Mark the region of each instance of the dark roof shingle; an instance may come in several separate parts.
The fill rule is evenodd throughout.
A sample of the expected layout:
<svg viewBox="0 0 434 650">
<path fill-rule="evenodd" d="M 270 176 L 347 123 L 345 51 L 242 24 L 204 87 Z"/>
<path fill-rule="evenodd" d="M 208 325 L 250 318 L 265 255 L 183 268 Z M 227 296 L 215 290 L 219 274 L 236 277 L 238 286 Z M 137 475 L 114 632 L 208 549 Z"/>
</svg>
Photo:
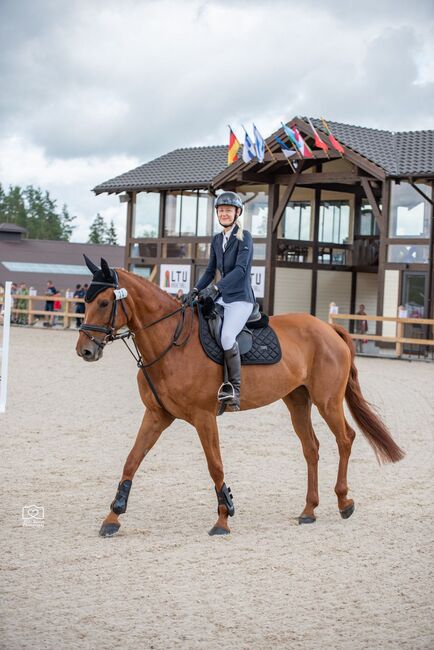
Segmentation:
<svg viewBox="0 0 434 650">
<path fill-rule="evenodd" d="M 333 134 L 342 144 L 374 163 L 386 171 L 387 175 L 394 176 L 434 174 L 434 130 L 427 130 L 404 132 L 395 132 L 339 123 L 330 121 L 328 123 Z M 321 119 L 311 118 L 314 126 L 319 130 L 325 131 Z M 302 118 L 306 123 L 308 118 Z"/>
<path fill-rule="evenodd" d="M 227 166 L 227 146 L 223 145 L 199 147 L 183 148 L 172 151 L 138 167 L 96 186 L 93 190 L 96 194 L 107 192 L 135 191 L 156 189 L 187 187 L 206 187 L 214 177 Z"/>
</svg>

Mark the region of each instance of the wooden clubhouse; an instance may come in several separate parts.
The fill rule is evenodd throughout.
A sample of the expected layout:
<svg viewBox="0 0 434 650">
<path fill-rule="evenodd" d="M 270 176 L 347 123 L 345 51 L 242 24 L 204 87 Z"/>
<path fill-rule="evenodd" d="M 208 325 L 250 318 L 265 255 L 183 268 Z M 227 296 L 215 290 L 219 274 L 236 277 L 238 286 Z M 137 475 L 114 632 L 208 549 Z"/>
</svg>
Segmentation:
<svg viewBox="0 0 434 650">
<path fill-rule="evenodd" d="M 291 166 L 273 136 L 287 140 L 283 127 L 266 139 L 268 149 L 263 163 L 238 161 L 227 167 L 227 146 L 201 147 L 178 149 L 95 187 L 94 193 L 120 193 L 127 206 L 127 232 L 125 267 L 154 280 L 168 290 L 191 287 L 204 270 L 208 259 L 211 235 L 218 230 L 213 208 L 215 193 L 223 189 L 236 190 L 245 201 L 244 224 L 254 237 L 254 263 L 252 281 L 256 294 L 269 314 L 304 310 L 327 320 L 330 302 L 335 302 L 342 313 L 354 313 L 362 302 L 369 314 L 396 316 L 399 304 L 405 306 L 409 316 L 433 318 L 434 131 L 393 132 L 331 122 L 329 128 L 343 147 L 342 155 L 333 148 L 320 120 L 311 121 L 329 148 L 328 153 L 315 148 L 312 128 L 306 118 L 293 118 L 288 125 L 297 127 L 313 151 L 313 159 L 292 157 Z"/>
</svg>

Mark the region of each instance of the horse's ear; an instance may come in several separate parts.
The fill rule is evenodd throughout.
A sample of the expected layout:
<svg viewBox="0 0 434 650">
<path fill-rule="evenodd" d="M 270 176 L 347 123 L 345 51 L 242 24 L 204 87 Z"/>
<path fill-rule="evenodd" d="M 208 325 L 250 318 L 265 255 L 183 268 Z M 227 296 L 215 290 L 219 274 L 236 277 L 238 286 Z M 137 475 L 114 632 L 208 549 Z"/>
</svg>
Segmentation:
<svg viewBox="0 0 434 650">
<path fill-rule="evenodd" d="M 86 265 L 93 275 L 95 275 L 96 272 L 100 270 L 98 266 L 91 261 L 86 255 L 87 254 L 83 254 L 83 255 Z"/>
<path fill-rule="evenodd" d="M 112 278 L 112 273 L 110 268 L 107 262 L 104 258 L 101 258 L 101 269 L 105 278 L 109 280 L 113 279 Z"/>
</svg>

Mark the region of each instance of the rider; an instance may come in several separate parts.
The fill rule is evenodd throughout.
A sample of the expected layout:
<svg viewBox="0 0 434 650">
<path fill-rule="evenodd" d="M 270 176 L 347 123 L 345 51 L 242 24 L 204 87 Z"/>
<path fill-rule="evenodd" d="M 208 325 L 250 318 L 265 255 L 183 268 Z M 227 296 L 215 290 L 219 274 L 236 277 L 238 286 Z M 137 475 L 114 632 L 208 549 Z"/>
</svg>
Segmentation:
<svg viewBox="0 0 434 650">
<path fill-rule="evenodd" d="M 240 410 L 241 359 L 236 336 L 240 333 L 252 311 L 255 302 L 255 298 L 251 284 L 251 267 L 253 256 L 253 244 L 250 232 L 243 229 L 239 219 L 243 209 L 241 198 L 234 192 L 227 191 L 220 194 L 214 202 L 218 220 L 223 230 L 213 237 L 209 262 L 206 270 L 195 287 L 188 295 L 189 300 L 198 296 L 201 302 L 209 297 L 224 307 L 224 318 L 221 335 L 221 342 L 228 374 L 229 383 L 222 384 L 217 397 L 219 401 L 224 402 L 235 410 Z M 215 284 L 209 285 L 214 281 L 216 269 L 221 273 L 221 279 Z"/>
</svg>

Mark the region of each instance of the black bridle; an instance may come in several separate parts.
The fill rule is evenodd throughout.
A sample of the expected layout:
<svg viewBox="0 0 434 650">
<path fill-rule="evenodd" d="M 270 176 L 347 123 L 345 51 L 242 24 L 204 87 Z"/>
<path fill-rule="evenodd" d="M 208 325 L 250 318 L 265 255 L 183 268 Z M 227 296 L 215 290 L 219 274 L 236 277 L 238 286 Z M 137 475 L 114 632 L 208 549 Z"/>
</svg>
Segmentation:
<svg viewBox="0 0 434 650">
<path fill-rule="evenodd" d="M 145 325 L 134 331 L 129 328 L 123 332 L 117 333 L 115 325 L 118 311 L 118 303 L 120 303 L 128 324 L 129 318 L 124 301 L 127 294 L 119 298 L 115 295 L 108 325 L 96 325 L 83 323 L 79 329 L 102 350 L 107 344 L 121 339 L 135 360 L 137 365 L 141 369 L 148 384 L 159 406 L 170 413 L 163 404 L 152 381 L 147 369 L 159 361 L 169 352 L 172 347 L 183 347 L 188 341 L 192 333 L 194 320 L 194 303 L 185 303 L 175 310 Z M 181 312 L 181 318 L 176 326 L 170 342 L 158 356 L 150 362 L 145 363 L 136 343 L 135 339 L 137 332 L 147 329 L 173 316 Z M 102 282 L 92 281 L 91 285 L 99 285 L 105 288 L 113 288 L 115 292 L 123 290 L 119 287 L 117 271 L 112 269 L 114 282 Z M 184 328 L 187 308 L 191 310 L 191 319 L 189 331 L 183 340 L 179 341 Z M 99 340 L 89 333 L 93 331 L 105 334 L 103 339 Z M 135 351 L 130 348 L 126 340 L 131 338 Z"/>
</svg>

